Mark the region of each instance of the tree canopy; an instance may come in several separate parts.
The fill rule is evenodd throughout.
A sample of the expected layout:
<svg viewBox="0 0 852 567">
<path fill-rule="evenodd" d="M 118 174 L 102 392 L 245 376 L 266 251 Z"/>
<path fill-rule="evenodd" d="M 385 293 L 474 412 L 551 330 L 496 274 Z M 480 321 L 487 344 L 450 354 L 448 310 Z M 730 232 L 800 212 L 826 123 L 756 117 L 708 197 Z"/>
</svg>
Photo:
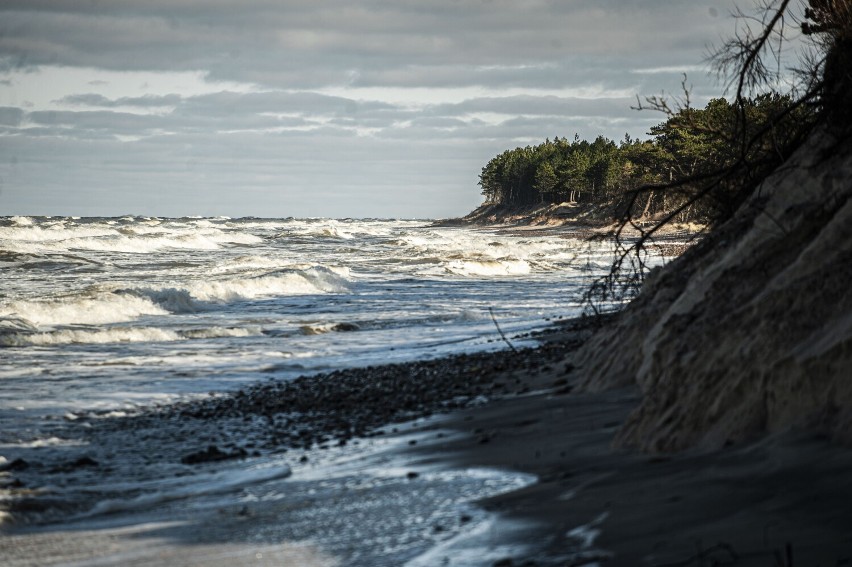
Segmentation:
<svg viewBox="0 0 852 567">
<path fill-rule="evenodd" d="M 651 128 L 647 140 L 632 139 L 628 134 L 618 143 L 600 135 L 591 142 L 575 136 L 572 140 L 556 137 L 540 144 L 507 150 L 491 159 L 482 169 L 479 182 L 486 202 L 511 206 L 525 206 L 540 203 L 582 202 L 611 207 L 616 217 L 628 214 L 633 218 L 671 211 L 684 204 L 695 185 L 718 172 L 728 170 L 737 162 L 761 163 L 767 155 L 784 155 L 812 121 L 812 110 L 800 105 L 794 107 L 792 97 L 776 94 L 766 94 L 732 103 L 723 98 L 712 99 L 703 109 L 687 107 L 669 114 L 665 121 Z M 712 222 L 740 204 L 740 196 L 732 194 L 722 182 L 711 195 L 683 210 L 678 220 L 694 220 Z M 745 149 L 741 140 L 747 140 Z"/>
</svg>

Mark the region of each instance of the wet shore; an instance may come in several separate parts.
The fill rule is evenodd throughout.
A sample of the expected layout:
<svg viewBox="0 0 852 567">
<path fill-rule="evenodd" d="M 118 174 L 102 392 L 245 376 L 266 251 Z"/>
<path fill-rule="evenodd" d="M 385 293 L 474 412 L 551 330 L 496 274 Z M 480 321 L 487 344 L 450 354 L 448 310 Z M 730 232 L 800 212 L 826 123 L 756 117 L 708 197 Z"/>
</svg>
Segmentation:
<svg viewBox="0 0 852 567">
<path fill-rule="evenodd" d="M 87 422 L 87 444 L 52 453 L 51 460 L 8 466 L 5 476 L 24 490 L 50 472 L 70 483 L 77 473 L 125 478 L 155 463 L 183 471 L 270 458 L 289 463 L 298 473 L 280 483 L 288 491 L 325 456 L 348 450 L 355 460 L 385 442 L 395 457 L 372 467 L 400 467 L 391 482 L 370 487 L 359 497 L 379 508 L 375 518 L 406 518 L 404 511 L 379 502 L 390 492 L 398 499 L 423 498 L 434 500 L 453 483 L 424 473 L 433 470 L 453 471 L 454 478 L 476 476 L 465 471 L 496 469 L 534 475 L 534 484 L 484 499 L 472 508 L 486 514 L 472 529 L 471 514 L 444 510 L 432 514 L 423 540 L 432 550 L 411 565 L 559 566 L 574 565 L 772 565 L 791 554 L 815 564 L 842 565 L 852 561 L 852 525 L 844 503 L 852 500 L 848 476 L 852 455 L 811 434 L 795 431 L 717 452 L 654 456 L 611 448 L 612 437 L 639 400 L 635 388 L 594 394 L 572 392 L 572 383 L 583 370 L 572 365 L 571 354 L 590 332 L 589 326 L 575 322 L 550 331 L 539 348 L 464 355 L 436 360 L 345 370 L 285 382 L 271 381 L 229 393 L 122 417 L 77 414 L 74 426 Z M 226 565 L 237 555 L 242 564 L 268 564 L 254 559 L 300 561 L 305 565 L 338 565 L 341 553 L 352 564 L 362 564 L 335 545 L 308 549 L 290 544 L 294 530 L 306 538 L 329 529 L 331 519 L 282 526 L 282 519 L 306 502 L 282 504 L 260 500 L 250 505 L 224 507 L 188 531 L 186 525 L 88 530 L 80 565 L 90 564 L 93 554 L 106 554 L 103 564 L 120 564 L 134 550 L 132 565 L 157 565 L 177 561 L 194 566 L 187 553 L 204 558 L 203 564 Z M 0 540 L 5 555 L 17 565 L 70 563 L 63 549 L 75 533 L 49 527 L 51 522 L 79 512 L 84 502 L 63 505 L 36 496 L 16 499 L 11 511 L 23 520 Z M 252 533 L 273 528 L 286 545 L 267 547 L 239 538 L 240 548 L 219 548 L 215 540 L 230 541 L 250 524 Z M 162 563 L 138 545 L 153 533 L 173 543 L 157 547 Z M 351 491 L 326 504 L 328 515 L 343 514 Z M 343 523 L 337 538 L 357 535 L 358 526 Z M 151 439 L 116 451 L 122 439 Z M 39 557 L 39 546 L 54 552 Z"/>
</svg>

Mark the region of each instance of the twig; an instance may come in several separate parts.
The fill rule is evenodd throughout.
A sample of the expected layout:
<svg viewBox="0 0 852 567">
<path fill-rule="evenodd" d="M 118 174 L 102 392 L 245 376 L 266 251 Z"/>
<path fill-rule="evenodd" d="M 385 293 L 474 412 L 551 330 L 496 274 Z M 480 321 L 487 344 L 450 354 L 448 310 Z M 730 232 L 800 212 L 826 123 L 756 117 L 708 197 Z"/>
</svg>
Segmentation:
<svg viewBox="0 0 852 567">
<path fill-rule="evenodd" d="M 496 328 L 499 334 L 502 339 L 509 347 L 514 353 L 518 353 L 517 350 L 507 338 L 500 327 L 497 321 L 493 312 L 493 308 L 489 306 L 489 312 Z"/>
</svg>

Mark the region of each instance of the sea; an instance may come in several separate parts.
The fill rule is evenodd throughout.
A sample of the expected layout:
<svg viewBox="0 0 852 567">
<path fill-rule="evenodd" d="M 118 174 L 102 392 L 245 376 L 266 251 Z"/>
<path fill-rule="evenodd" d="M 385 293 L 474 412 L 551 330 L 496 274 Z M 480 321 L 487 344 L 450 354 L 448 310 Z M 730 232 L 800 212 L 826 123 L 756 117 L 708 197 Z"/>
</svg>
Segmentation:
<svg viewBox="0 0 852 567">
<path fill-rule="evenodd" d="M 427 220 L 252 218 L 165 218 L 134 216 L 107 218 L 14 216 L 0 220 L 0 470 L 15 462 L 46 463 L 86 451 L 85 419 L 74 430 L 80 414 L 97 415 L 100 420 L 128 416 L 145 408 L 232 390 L 255 382 L 281 380 L 348 367 L 365 366 L 508 348 L 502 334 L 516 347 L 535 345 L 533 332 L 582 313 L 584 292 L 613 262 L 613 242 L 577 238 L 568 230 L 517 230 L 439 226 Z M 281 545 L 312 546 L 328 565 L 420 565 L 446 549 L 447 565 L 475 565 L 506 550 L 485 553 L 483 543 L 494 520 L 471 504 L 474 500 L 526 485 L 535 479 L 503 471 L 420 470 L 424 491 L 409 491 L 398 449 L 410 441 L 401 425 L 396 435 L 312 457 L 309 466 L 294 463 L 291 455 L 274 455 L 176 471 L 152 463 L 122 475 L 73 470 L 25 471 L 26 487 L 9 487 L 10 471 L 0 473 L 0 508 L 24 491 L 77 502 L 65 512 L 19 518 L 7 514 L 1 528 L 42 537 L 73 525 L 76 530 L 146 529 L 167 522 L 198 523 L 231 506 L 240 511 L 263 503 L 279 512 L 274 529 L 259 521 L 233 544 L 247 553 L 263 545 L 269 558 L 284 552 Z M 374 519 L 333 527 L 347 506 Z M 440 517 L 461 514 L 471 520 L 451 529 L 431 530 Z M 122 560 L 144 561 L 150 547 L 126 546 Z M 112 442 L 125 446 L 153 441 L 129 437 Z M 22 545 L 7 537 L 5 551 L 11 554 Z M 398 528 L 378 527 L 390 514 Z M 40 564 L 21 557 L 10 565 Z M 186 529 L 186 537 L 199 538 L 199 530 Z M 365 502 L 383 502 L 370 513 Z"/>
</svg>

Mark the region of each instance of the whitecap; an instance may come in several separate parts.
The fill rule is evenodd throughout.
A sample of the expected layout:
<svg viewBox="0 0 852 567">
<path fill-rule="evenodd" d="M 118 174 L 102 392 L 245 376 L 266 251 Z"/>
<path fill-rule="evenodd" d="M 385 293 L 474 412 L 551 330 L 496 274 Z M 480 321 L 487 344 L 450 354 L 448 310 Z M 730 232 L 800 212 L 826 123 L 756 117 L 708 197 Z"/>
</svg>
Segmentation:
<svg viewBox="0 0 852 567">
<path fill-rule="evenodd" d="M 237 338 L 242 337 L 259 336 L 263 335 L 261 327 L 211 327 L 207 328 L 192 329 L 179 331 L 180 336 L 192 339 L 204 339 L 234 337 Z"/>
<path fill-rule="evenodd" d="M 29 226 L 33 225 L 33 221 L 31 218 L 24 216 L 13 216 L 8 219 L 13 224 L 19 226 Z"/>
<path fill-rule="evenodd" d="M 315 266 L 304 270 L 285 269 L 263 275 L 247 278 L 237 278 L 224 280 L 198 281 L 187 284 L 186 289 L 193 297 L 203 301 L 222 303 L 253 299 L 262 297 L 325 293 L 337 293 L 346 291 L 348 284 L 346 277 L 349 271 L 344 268 L 332 268 L 321 266 Z"/>
<path fill-rule="evenodd" d="M 453 260 L 445 265 L 445 269 L 451 273 L 464 276 L 491 276 L 522 275 L 531 273 L 531 267 L 529 263 L 524 260 L 516 259 L 482 259 L 480 260 Z"/>
<path fill-rule="evenodd" d="M 0 307 L 0 316 L 9 321 L 12 317 L 24 320 L 30 324 L 38 327 L 76 324 L 95 325 L 130 321 L 144 315 L 164 315 L 168 313 L 165 309 L 146 298 L 131 294 L 110 293 L 100 294 L 72 295 L 45 300 L 28 300 L 14 301 Z"/>
<path fill-rule="evenodd" d="M 101 344 L 127 342 L 164 342 L 181 340 L 185 338 L 173 330 L 149 327 L 138 328 L 122 327 L 92 330 L 72 329 L 66 329 L 48 332 L 24 334 L 12 334 L 0 336 L 0 345 L 8 347 L 33 346 L 52 346 L 70 344 Z"/>
</svg>

